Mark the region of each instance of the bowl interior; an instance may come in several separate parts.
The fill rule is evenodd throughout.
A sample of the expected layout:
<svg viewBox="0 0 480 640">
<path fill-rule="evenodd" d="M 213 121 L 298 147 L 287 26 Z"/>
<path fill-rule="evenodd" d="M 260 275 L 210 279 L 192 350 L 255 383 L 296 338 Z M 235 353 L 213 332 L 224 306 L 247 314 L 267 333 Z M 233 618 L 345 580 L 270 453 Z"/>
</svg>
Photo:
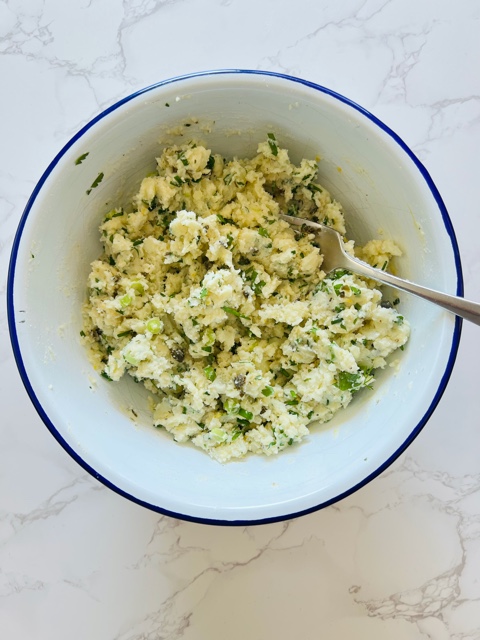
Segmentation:
<svg viewBox="0 0 480 640">
<path fill-rule="evenodd" d="M 33 194 L 20 228 L 12 262 L 11 281 L 12 338 L 21 372 L 39 412 L 57 437 L 82 462 L 117 489 L 153 507 L 186 517 L 213 521 L 240 522 L 281 518 L 330 502 L 365 481 L 395 455 L 421 427 L 438 400 L 452 365 L 458 339 L 454 317 L 422 300 L 401 293 L 401 311 L 411 322 L 412 334 L 406 349 L 395 357 L 399 364 L 380 372 L 374 392 L 364 391 L 329 424 L 313 428 L 308 440 L 273 458 L 254 457 L 222 466 L 196 448 L 175 444 L 168 434 L 152 429 L 146 391 L 130 379 L 112 384 L 95 374 L 78 339 L 89 265 L 101 252 L 97 228 L 106 210 L 129 201 L 143 176 L 153 169 L 162 145 L 198 137 L 216 152 L 231 156 L 251 156 L 267 132 L 274 132 L 294 161 L 320 155 L 319 180 L 344 206 L 349 235 L 359 243 L 375 237 L 394 238 L 405 253 L 397 263 L 398 273 L 409 279 L 454 294 L 461 283 L 454 240 L 447 220 L 421 168 L 395 138 L 359 109 L 329 93 L 286 78 L 254 74 L 225 73 L 186 78 L 149 89 L 110 109 L 80 133 L 52 163 Z M 87 190 L 101 172 L 105 177 L 87 196 Z M 77 157 L 89 152 L 81 164 L 74 164 Z M 139 417 L 133 423 L 130 408 L 134 408 Z"/>
</svg>

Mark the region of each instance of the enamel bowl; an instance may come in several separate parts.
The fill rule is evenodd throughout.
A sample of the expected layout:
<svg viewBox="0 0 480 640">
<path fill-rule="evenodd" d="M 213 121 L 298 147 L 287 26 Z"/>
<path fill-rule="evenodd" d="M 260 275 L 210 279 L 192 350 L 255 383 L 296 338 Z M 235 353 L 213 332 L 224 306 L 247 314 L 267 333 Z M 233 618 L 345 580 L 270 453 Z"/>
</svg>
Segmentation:
<svg viewBox="0 0 480 640">
<path fill-rule="evenodd" d="M 363 391 L 327 425 L 313 427 L 309 439 L 275 457 L 251 457 L 221 466 L 195 447 L 176 444 L 168 433 L 152 428 L 146 392 L 131 379 L 111 384 L 93 371 L 79 337 L 89 264 L 101 254 L 97 228 L 106 210 L 130 200 L 142 178 L 153 169 L 162 145 L 198 136 L 214 150 L 228 156 L 253 156 L 257 143 L 273 130 L 294 161 L 320 156 L 319 179 L 344 206 L 349 236 L 359 243 L 375 237 L 393 238 L 405 252 L 397 263 L 400 276 L 452 294 L 462 295 L 462 277 L 458 250 L 451 222 L 438 192 L 426 170 L 399 137 L 366 110 L 330 90 L 300 79 L 266 72 L 232 70 L 201 73 L 167 80 L 128 96 L 93 119 L 55 157 L 36 186 L 21 218 L 12 253 L 8 285 L 8 312 L 12 344 L 22 380 L 42 420 L 64 449 L 96 478 L 125 497 L 161 513 L 205 523 L 241 525 L 277 521 L 314 511 L 345 497 L 377 476 L 408 446 L 424 426 L 441 397 L 451 373 L 459 342 L 461 321 L 421 299 L 401 293 L 400 311 L 411 322 L 412 336 L 404 351 L 394 355 L 398 363 L 379 373 L 374 391 Z M 131 408 L 139 416 L 133 422 Z"/>
</svg>

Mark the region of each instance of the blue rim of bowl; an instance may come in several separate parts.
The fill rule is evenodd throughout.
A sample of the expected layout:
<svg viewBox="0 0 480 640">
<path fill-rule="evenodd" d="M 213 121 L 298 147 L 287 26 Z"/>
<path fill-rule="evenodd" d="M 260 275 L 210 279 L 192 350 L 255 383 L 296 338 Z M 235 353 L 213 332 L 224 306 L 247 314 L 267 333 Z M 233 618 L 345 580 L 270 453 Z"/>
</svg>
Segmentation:
<svg viewBox="0 0 480 640">
<path fill-rule="evenodd" d="M 95 124 L 116 109 L 143 94 L 163 86 L 189 79 L 203 77 L 222 75 L 252 75 L 278 78 L 299 84 L 321 92 L 349 106 L 362 114 L 392 138 L 411 159 L 426 182 L 439 208 L 447 232 L 451 240 L 457 275 L 457 295 L 463 296 L 463 277 L 459 250 L 454 230 L 449 216 L 440 194 L 427 170 L 406 144 L 396 133 L 370 112 L 353 101 L 336 92 L 317 84 L 294 76 L 268 71 L 237 69 L 219 69 L 199 72 L 166 79 L 141 89 L 116 102 L 91 120 L 72 137 L 50 163 L 33 190 L 20 220 L 14 240 L 10 259 L 7 286 L 7 313 L 10 337 L 15 360 L 25 388 L 38 414 L 54 437 L 73 459 L 91 475 L 113 491 L 135 503 L 161 514 L 191 522 L 222 526 L 242 526 L 268 524 L 287 520 L 306 515 L 327 507 L 349 496 L 365 486 L 391 465 L 410 445 L 424 427 L 441 399 L 451 375 L 458 351 L 462 327 L 462 318 L 456 318 L 449 358 L 444 373 L 430 405 L 422 418 L 399 448 L 381 465 L 360 482 L 337 496 L 310 508 L 283 515 L 264 518 L 243 520 L 226 520 L 198 517 L 171 511 L 142 500 L 118 487 L 101 475 L 80 457 L 76 451 L 64 440 L 45 412 L 37 397 L 29 380 L 22 358 L 15 325 L 14 294 L 15 267 L 23 230 L 28 216 L 34 202 L 46 180 L 63 155 Z"/>
</svg>

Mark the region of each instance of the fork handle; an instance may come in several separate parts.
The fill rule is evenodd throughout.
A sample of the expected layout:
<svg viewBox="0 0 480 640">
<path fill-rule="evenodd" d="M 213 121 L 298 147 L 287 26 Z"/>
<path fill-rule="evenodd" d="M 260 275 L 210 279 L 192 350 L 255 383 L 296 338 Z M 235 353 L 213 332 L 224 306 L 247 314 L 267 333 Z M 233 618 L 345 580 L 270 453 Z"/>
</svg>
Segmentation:
<svg viewBox="0 0 480 640">
<path fill-rule="evenodd" d="M 413 283 L 373 267 L 362 261 L 348 256 L 348 268 L 358 274 L 378 281 L 382 283 L 413 294 L 436 304 L 457 315 L 480 326 L 480 303 L 472 302 L 460 297 L 447 294 Z"/>
</svg>

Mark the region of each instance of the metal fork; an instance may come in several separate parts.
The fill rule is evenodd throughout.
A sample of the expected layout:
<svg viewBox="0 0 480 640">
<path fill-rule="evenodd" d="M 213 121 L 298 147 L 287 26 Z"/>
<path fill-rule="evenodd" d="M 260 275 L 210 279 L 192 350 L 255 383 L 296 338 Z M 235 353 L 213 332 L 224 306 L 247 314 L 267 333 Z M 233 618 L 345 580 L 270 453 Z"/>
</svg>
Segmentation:
<svg viewBox="0 0 480 640">
<path fill-rule="evenodd" d="M 344 247 L 341 235 L 333 229 L 327 226 L 300 218 L 281 214 L 280 218 L 292 225 L 315 233 L 323 255 L 322 269 L 328 273 L 336 269 L 347 269 L 357 274 L 410 293 L 434 303 L 455 314 L 480 326 L 480 303 L 469 301 L 463 298 L 447 294 L 413 283 L 371 266 L 364 262 L 347 254 Z"/>
</svg>

